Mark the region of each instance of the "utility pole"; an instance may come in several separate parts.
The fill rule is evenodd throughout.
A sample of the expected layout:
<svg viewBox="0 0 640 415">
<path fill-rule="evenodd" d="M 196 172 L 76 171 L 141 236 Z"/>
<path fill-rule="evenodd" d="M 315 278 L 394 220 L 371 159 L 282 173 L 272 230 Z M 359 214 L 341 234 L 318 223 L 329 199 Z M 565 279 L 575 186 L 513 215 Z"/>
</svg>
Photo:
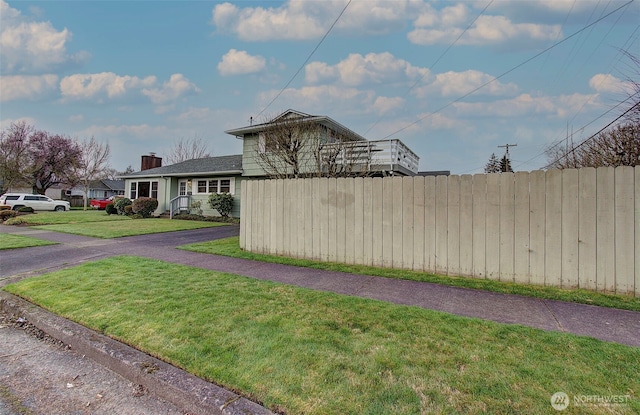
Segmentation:
<svg viewBox="0 0 640 415">
<path fill-rule="evenodd" d="M 516 144 L 504 144 L 506 145 L 501 145 L 497 147 L 500 148 L 504 148 L 506 149 L 505 154 L 506 157 L 509 158 L 509 147 L 514 147 L 518 145 Z"/>
<path fill-rule="evenodd" d="M 505 148 L 506 150 L 501 162 L 501 171 L 504 172 L 511 172 L 513 171 L 511 167 L 510 160 L 509 151 L 509 147 L 514 147 L 518 145 L 516 144 L 506 144 L 504 145 L 498 146 L 498 148 Z"/>
</svg>

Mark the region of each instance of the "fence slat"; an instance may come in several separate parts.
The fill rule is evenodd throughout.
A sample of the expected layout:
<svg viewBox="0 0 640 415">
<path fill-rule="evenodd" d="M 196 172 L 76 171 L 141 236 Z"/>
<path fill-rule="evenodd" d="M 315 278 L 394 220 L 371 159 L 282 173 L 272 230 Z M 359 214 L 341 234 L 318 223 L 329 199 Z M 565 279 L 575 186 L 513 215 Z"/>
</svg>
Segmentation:
<svg viewBox="0 0 640 415">
<path fill-rule="evenodd" d="M 598 291 L 615 292 L 615 209 L 613 201 L 615 197 L 615 182 L 614 169 L 611 167 L 603 167 L 596 170 L 597 190 L 597 248 L 597 279 L 596 283 Z"/>
<path fill-rule="evenodd" d="M 337 179 L 331 177 L 328 181 L 328 211 L 329 215 L 328 234 L 328 260 L 331 262 L 337 262 L 337 246 L 338 242 L 337 229 L 338 204 L 337 189 Z"/>
<path fill-rule="evenodd" d="M 424 176 L 417 176 L 412 179 L 413 185 L 413 192 L 414 196 L 413 207 L 414 208 L 413 213 L 413 268 L 415 270 L 424 270 L 425 266 L 424 236 L 425 232 L 425 219 L 424 215 L 425 209 L 425 191 Z"/>
<path fill-rule="evenodd" d="M 596 169 L 592 168 L 584 168 L 579 170 L 579 200 L 578 251 L 579 287 L 591 290 L 596 290 L 596 258 L 597 254 L 596 247 L 596 231 L 597 227 L 596 200 L 597 189 L 596 184 Z"/>
<path fill-rule="evenodd" d="M 447 231 L 447 271 L 449 275 L 460 275 L 460 176 L 449 176 L 447 182 Z"/>
<path fill-rule="evenodd" d="M 448 275 L 448 261 L 447 252 L 448 242 L 447 233 L 448 217 L 447 207 L 448 193 L 447 195 L 448 188 L 447 184 L 448 180 L 448 176 L 436 176 L 435 213 L 436 218 L 435 223 L 435 272 Z"/>
<path fill-rule="evenodd" d="M 414 224 L 413 220 L 414 216 L 414 202 L 413 177 L 402 177 L 402 209 L 401 213 L 402 219 L 402 268 L 409 269 L 413 269 L 414 266 L 413 261 L 414 261 L 413 256 Z"/>
<path fill-rule="evenodd" d="M 402 181 L 402 177 L 398 176 L 390 178 L 392 189 L 388 195 L 391 195 L 392 201 L 392 239 L 392 249 L 390 267 L 400 268 L 404 267 L 402 262 L 403 256 L 402 247 L 403 249 L 403 202 L 404 202 L 402 194 L 403 190 Z"/>
<path fill-rule="evenodd" d="M 473 176 L 473 265 L 472 274 L 478 278 L 486 278 L 486 212 L 487 198 L 486 179 L 487 175 L 483 174 L 477 174 Z"/>
<path fill-rule="evenodd" d="M 530 234 L 529 239 L 530 261 L 530 281 L 532 284 L 545 285 L 545 246 L 546 224 L 546 175 L 544 171 L 535 171 L 530 173 Z"/>
<path fill-rule="evenodd" d="M 527 284 L 531 281 L 529 272 L 530 265 L 530 187 L 529 189 L 530 176 L 528 172 L 516 172 L 514 178 L 515 211 L 514 250 L 514 282 Z"/>
<path fill-rule="evenodd" d="M 515 205 L 514 182 L 514 173 L 503 173 L 499 175 L 500 179 L 500 206 L 499 210 L 500 234 L 500 281 L 514 282 L 514 247 L 515 243 L 514 239 L 515 227 Z"/>
<path fill-rule="evenodd" d="M 460 178 L 460 193 L 459 216 L 460 220 L 459 231 L 459 257 L 460 261 L 459 270 L 459 274 L 465 276 L 469 276 L 473 275 L 473 177 L 470 175 L 462 175 Z"/>
<path fill-rule="evenodd" d="M 498 280 L 500 275 L 500 173 L 487 174 L 487 186 L 486 235 L 486 255 L 485 253 L 486 262 L 487 278 L 491 279 Z"/>
<path fill-rule="evenodd" d="M 424 257 L 425 265 L 424 270 L 430 272 L 436 272 L 436 187 L 436 177 L 430 176 L 425 178 L 424 185 L 425 185 L 424 210 Z"/>
<path fill-rule="evenodd" d="M 562 276 L 561 287 L 569 289 L 578 288 L 578 283 L 579 272 L 578 265 L 579 218 L 578 201 L 578 170 L 572 169 L 566 169 L 562 171 L 562 236 Z"/>
<path fill-rule="evenodd" d="M 374 231 L 379 223 L 376 223 L 374 228 L 374 223 L 373 216 L 374 218 L 373 193 L 373 178 L 364 178 L 363 181 L 363 230 L 363 265 L 373 265 L 373 249 L 374 239 L 378 237 Z"/>
<path fill-rule="evenodd" d="M 545 285 L 554 285 L 553 281 L 562 282 L 562 181 L 562 170 L 551 170 L 546 172 L 546 220 L 545 243 Z"/>
<path fill-rule="evenodd" d="M 353 230 L 353 242 L 354 250 L 352 263 L 362 264 L 364 260 L 364 214 L 363 178 L 355 178 L 353 181 L 353 192 L 354 196 L 353 207 L 354 221 Z"/>
<path fill-rule="evenodd" d="M 616 293 L 629 293 L 633 285 L 633 281 L 635 269 L 634 256 L 635 252 L 634 219 L 634 172 L 632 167 L 624 166 L 615 168 L 615 247 Z"/>
<path fill-rule="evenodd" d="M 321 218 L 320 225 L 320 259 L 324 261 L 329 261 L 329 244 L 330 228 L 333 222 L 332 218 L 330 217 L 329 184 L 329 179 L 323 178 L 319 180 L 318 185 L 319 193 L 318 198 L 321 203 L 321 208 L 319 214 Z"/>
<path fill-rule="evenodd" d="M 385 236 L 384 233 L 384 218 L 383 205 L 385 197 L 384 193 L 383 178 L 373 178 L 372 194 L 373 222 L 374 229 L 373 234 L 374 235 L 372 248 L 373 250 L 373 256 L 372 258 L 374 266 L 383 266 L 383 241 Z"/>
</svg>

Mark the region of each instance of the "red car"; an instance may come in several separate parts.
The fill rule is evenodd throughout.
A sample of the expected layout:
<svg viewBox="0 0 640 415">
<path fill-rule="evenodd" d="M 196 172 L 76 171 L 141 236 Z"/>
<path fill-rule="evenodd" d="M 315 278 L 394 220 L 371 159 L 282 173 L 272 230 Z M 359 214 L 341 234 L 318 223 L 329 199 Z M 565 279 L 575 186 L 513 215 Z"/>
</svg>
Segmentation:
<svg viewBox="0 0 640 415">
<path fill-rule="evenodd" d="M 113 196 L 106 199 L 99 200 L 97 199 L 91 200 L 90 205 L 93 208 L 95 208 L 99 210 L 104 210 L 108 204 L 110 204 L 114 202 L 114 198 Z"/>
</svg>

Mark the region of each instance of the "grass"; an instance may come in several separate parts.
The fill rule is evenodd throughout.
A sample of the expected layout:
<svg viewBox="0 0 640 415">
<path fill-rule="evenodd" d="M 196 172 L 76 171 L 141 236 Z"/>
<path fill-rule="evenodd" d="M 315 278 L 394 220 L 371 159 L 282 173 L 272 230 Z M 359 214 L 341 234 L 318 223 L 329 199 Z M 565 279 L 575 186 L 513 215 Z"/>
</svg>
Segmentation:
<svg viewBox="0 0 640 415">
<path fill-rule="evenodd" d="M 551 414 L 550 396 L 559 390 L 573 395 L 631 395 L 627 403 L 613 407 L 619 414 L 640 412 L 640 349 L 572 335 L 472 319 L 429 310 L 328 293 L 142 258 L 115 257 L 25 280 L 4 288 L 52 311 L 125 342 L 202 377 L 248 396 L 273 410 L 289 414 L 415 414 L 420 413 L 509 414 L 514 413 Z M 609 408 L 582 406 L 579 413 L 609 413 Z"/>
<path fill-rule="evenodd" d="M 60 232 L 107 239 L 130 236 L 169 232 L 185 230 L 189 230 L 227 225 L 226 223 L 189 221 L 184 221 L 164 219 L 151 218 L 149 219 L 142 219 L 108 222 L 80 223 L 73 223 L 52 225 L 34 226 L 37 229 Z"/>
<path fill-rule="evenodd" d="M 7 220 L 5 225 L 30 225 L 37 229 L 53 231 L 107 239 L 130 236 L 186 230 L 229 225 L 226 223 L 198 221 L 183 221 L 153 218 L 147 219 L 133 219 L 120 215 L 107 215 L 104 211 L 92 210 L 85 211 L 45 212 L 28 215 L 23 215 Z"/>
<path fill-rule="evenodd" d="M 324 262 L 254 253 L 243 250 L 239 247 L 239 237 L 232 237 L 207 242 L 185 245 L 179 248 L 191 251 L 246 259 L 332 271 L 351 273 L 435 283 L 445 285 L 527 296 L 531 297 L 595 305 L 636 311 L 640 311 L 640 298 L 620 295 L 598 293 L 582 289 L 572 290 L 565 290 L 554 287 L 519 284 L 483 279 L 437 275 L 423 272 L 358 265 L 352 265 Z"/>
<path fill-rule="evenodd" d="M 19 220 L 20 224 L 33 225 L 68 224 L 88 223 L 110 221 L 126 221 L 131 219 L 124 216 L 114 215 L 107 215 L 105 211 L 91 210 L 84 211 L 82 210 L 72 210 L 65 212 L 38 212 L 34 214 L 21 215 L 16 218 L 9 219 L 6 224 L 9 225 Z"/>
<path fill-rule="evenodd" d="M 0 237 L 0 250 L 23 248 L 27 247 L 44 246 L 56 244 L 55 242 L 47 241 L 35 238 L 18 235 L 7 234 L 3 234 Z"/>
</svg>

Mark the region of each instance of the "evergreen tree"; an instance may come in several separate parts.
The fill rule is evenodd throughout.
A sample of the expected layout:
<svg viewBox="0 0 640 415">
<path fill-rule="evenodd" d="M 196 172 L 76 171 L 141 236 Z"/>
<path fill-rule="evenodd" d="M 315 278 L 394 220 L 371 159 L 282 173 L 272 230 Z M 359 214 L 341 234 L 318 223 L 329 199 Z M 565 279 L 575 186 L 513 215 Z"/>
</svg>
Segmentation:
<svg viewBox="0 0 640 415">
<path fill-rule="evenodd" d="M 498 173 L 502 171 L 501 168 L 501 163 L 493 152 L 488 162 L 485 167 L 484 172 L 487 173 Z"/>
<path fill-rule="evenodd" d="M 510 162 L 506 155 L 500 160 L 499 166 L 500 172 L 513 172 Z"/>
</svg>

